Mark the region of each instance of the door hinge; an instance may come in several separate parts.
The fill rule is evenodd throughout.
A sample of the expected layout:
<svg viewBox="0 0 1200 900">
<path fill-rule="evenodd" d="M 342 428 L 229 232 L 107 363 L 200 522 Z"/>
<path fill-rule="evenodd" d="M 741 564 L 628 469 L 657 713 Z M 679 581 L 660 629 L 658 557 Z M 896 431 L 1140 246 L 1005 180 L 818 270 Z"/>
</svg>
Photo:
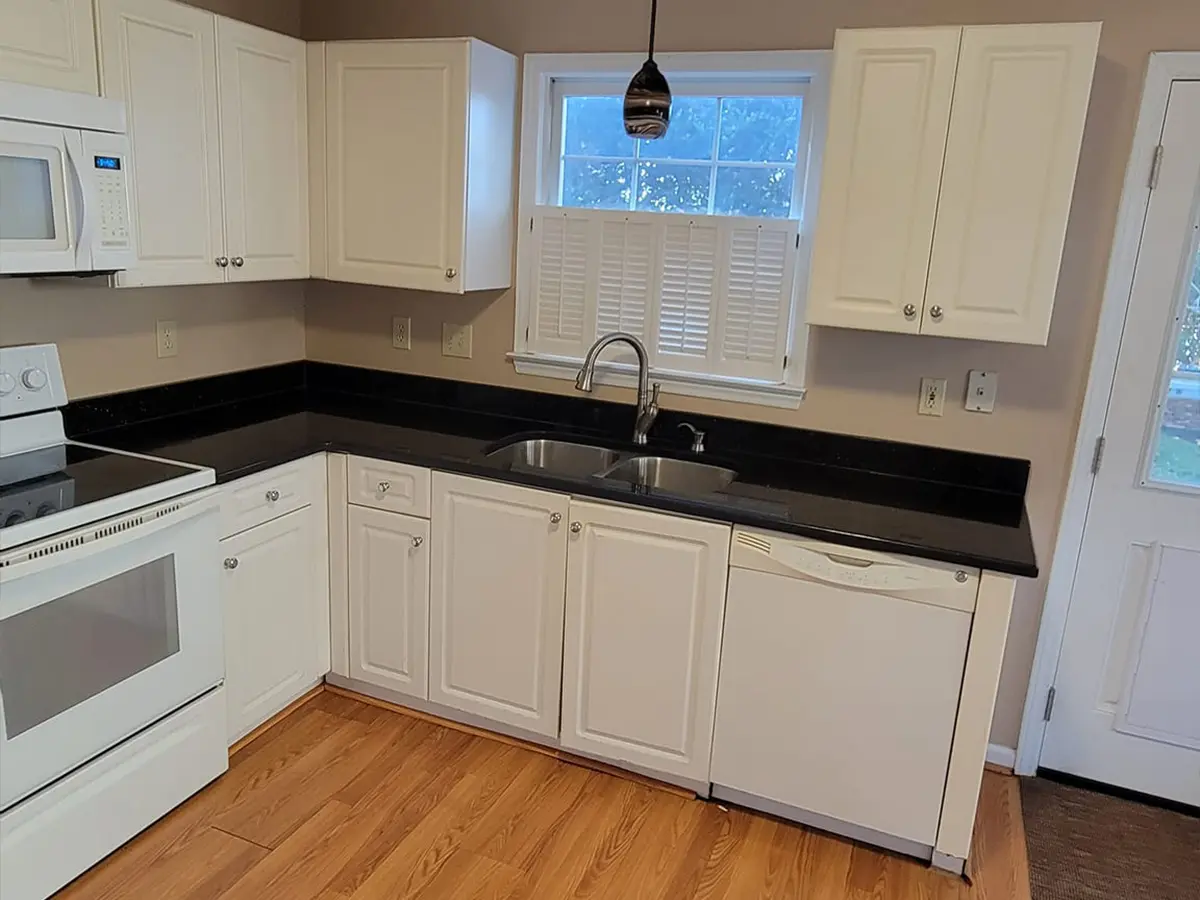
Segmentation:
<svg viewBox="0 0 1200 900">
<path fill-rule="evenodd" d="M 1096 439 L 1091 466 L 1091 473 L 1096 476 L 1099 472 L 1101 467 L 1106 444 L 1106 438 L 1102 435 Z"/>
<path fill-rule="evenodd" d="M 1164 156 L 1164 146 L 1161 144 L 1155 148 L 1148 182 L 1148 186 L 1150 190 L 1156 189 L 1158 185 Z"/>
<path fill-rule="evenodd" d="M 1048 692 L 1044 711 L 1043 720 L 1048 723 L 1051 719 L 1056 695 L 1056 687 L 1050 687 Z"/>
</svg>

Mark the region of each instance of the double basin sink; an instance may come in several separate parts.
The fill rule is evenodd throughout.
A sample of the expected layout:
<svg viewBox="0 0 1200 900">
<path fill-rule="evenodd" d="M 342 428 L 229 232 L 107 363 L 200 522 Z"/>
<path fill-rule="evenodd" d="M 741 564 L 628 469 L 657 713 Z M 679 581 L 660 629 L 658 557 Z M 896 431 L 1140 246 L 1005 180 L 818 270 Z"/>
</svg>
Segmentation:
<svg viewBox="0 0 1200 900">
<path fill-rule="evenodd" d="M 636 487 L 690 495 L 716 493 L 731 484 L 738 476 L 735 471 L 719 466 L 659 456 L 617 451 L 594 445 L 550 439 L 516 440 L 489 452 L 488 457 L 509 463 L 512 468 L 533 469 L 566 478 L 582 479 L 597 478 L 630 484 Z"/>
</svg>

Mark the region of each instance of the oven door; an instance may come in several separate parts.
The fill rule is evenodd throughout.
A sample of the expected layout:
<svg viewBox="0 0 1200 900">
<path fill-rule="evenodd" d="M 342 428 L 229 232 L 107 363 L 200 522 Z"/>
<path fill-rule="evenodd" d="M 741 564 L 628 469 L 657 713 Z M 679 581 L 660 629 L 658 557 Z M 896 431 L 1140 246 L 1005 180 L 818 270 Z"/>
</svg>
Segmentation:
<svg viewBox="0 0 1200 900">
<path fill-rule="evenodd" d="M 9 121 L 0 121 L 0 241 L 0 275 L 70 272 L 79 270 L 82 193 L 77 167 L 82 150 L 81 132 L 48 126 Z"/>
<path fill-rule="evenodd" d="M 0 811 L 6 808 L 148 726 L 220 683 L 223 677 L 223 651 L 219 593 L 218 494 L 207 490 L 0 554 Z"/>
</svg>

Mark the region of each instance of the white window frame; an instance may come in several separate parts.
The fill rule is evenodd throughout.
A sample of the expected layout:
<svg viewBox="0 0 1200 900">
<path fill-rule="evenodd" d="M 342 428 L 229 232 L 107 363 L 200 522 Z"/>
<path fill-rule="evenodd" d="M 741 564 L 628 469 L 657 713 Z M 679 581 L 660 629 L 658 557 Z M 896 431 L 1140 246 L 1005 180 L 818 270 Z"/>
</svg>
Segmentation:
<svg viewBox="0 0 1200 900">
<path fill-rule="evenodd" d="M 792 213 L 799 221 L 800 244 L 797 252 L 782 382 L 773 383 L 702 373 L 652 370 L 654 380 L 662 383 L 662 392 L 796 409 L 803 398 L 808 336 L 804 313 L 819 192 L 821 163 L 826 125 L 832 51 L 762 51 L 731 53 L 661 53 L 655 58 L 671 83 L 673 95 L 719 95 L 734 86 L 743 93 L 752 84 L 755 95 L 773 93 L 772 82 L 778 82 L 777 93 L 804 96 L 801 145 L 808 158 L 797 160 Z M 524 57 L 518 220 L 516 307 L 513 351 L 509 356 L 519 374 L 574 380 L 580 360 L 532 352 L 529 340 L 532 310 L 533 242 L 528 238 L 537 208 L 549 202 L 551 192 L 559 189 L 561 130 L 561 96 L 593 91 L 599 86 L 624 90 L 624 73 L 635 73 L 645 60 L 642 54 L 531 54 Z M 636 386 L 636 367 L 624 362 L 602 362 L 597 366 L 596 381 L 607 385 Z"/>
</svg>

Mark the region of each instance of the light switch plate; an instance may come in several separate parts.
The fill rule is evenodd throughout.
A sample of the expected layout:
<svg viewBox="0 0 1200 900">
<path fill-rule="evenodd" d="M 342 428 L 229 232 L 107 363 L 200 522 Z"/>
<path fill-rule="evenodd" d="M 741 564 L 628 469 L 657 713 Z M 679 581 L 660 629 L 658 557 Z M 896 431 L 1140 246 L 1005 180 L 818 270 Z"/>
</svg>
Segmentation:
<svg viewBox="0 0 1200 900">
<path fill-rule="evenodd" d="M 932 378 L 922 378 L 921 383 L 918 410 L 918 414 L 941 417 L 944 413 L 944 406 L 947 383 L 946 379 Z"/>
<path fill-rule="evenodd" d="M 472 326 L 447 323 L 443 323 L 442 355 L 448 357 L 455 357 L 468 359 L 472 358 Z"/>
<path fill-rule="evenodd" d="M 164 320 L 158 320 L 156 324 L 157 358 L 169 358 L 178 356 L 178 327 L 176 321 Z"/>
<path fill-rule="evenodd" d="M 998 383 L 998 373 L 978 370 L 970 370 L 969 375 L 966 399 L 964 405 L 966 410 L 984 413 L 993 413 L 995 405 Z"/>
</svg>

